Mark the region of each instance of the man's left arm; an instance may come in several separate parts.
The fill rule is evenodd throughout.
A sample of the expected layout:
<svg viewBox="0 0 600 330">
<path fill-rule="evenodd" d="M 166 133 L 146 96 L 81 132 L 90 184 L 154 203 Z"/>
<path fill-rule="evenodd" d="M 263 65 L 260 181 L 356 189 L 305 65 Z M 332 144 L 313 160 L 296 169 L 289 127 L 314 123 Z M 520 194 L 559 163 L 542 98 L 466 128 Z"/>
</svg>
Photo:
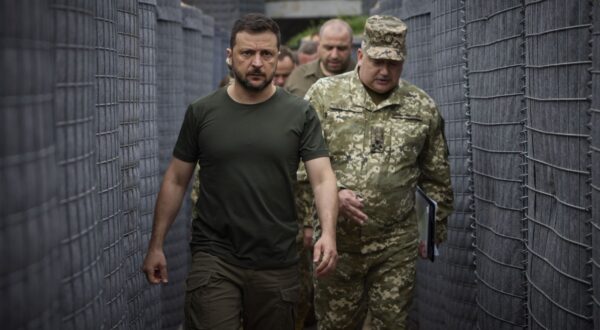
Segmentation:
<svg viewBox="0 0 600 330">
<path fill-rule="evenodd" d="M 427 139 L 419 159 L 419 165 L 421 172 L 418 182 L 419 186 L 433 199 L 437 202 L 438 208 L 436 215 L 436 242 L 440 243 L 444 241 L 447 235 L 447 219 L 453 210 L 453 192 L 451 182 L 448 146 L 444 134 L 444 122 L 437 109 L 435 109 Z"/>
<path fill-rule="evenodd" d="M 305 162 L 305 166 L 315 199 L 316 208 L 322 231 L 321 236 L 314 246 L 313 255 L 313 261 L 319 265 L 314 269 L 318 277 L 326 275 L 334 271 L 338 257 L 336 245 L 336 225 L 338 210 L 338 197 L 337 192 L 336 179 L 330 163 L 329 157 L 318 157 Z"/>
</svg>

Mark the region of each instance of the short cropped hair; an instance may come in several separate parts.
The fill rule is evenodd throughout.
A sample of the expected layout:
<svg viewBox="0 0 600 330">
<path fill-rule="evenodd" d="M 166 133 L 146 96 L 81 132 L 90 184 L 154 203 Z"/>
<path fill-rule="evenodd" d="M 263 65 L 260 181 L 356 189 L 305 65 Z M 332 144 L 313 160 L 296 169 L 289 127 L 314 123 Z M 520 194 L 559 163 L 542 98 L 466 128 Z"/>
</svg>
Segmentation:
<svg viewBox="0 0 600 330">
<path fill-rule="evenodd" d="M 277 23 L 266 15 L 258 13 L 251 13 L 243 16 L 237 20 L 235 22 L 232 29 L 230 39 L 230 49 L 234 47 L 237 34 L 241 32 L 255 33 L 270 32 L 274 33 L 276 35 L 277 43 L 277 49 L 281 48 L 280 47 L 280 42 L 281 38 L 280 29 Z"/>
<path fill-rule="evenodd" d="M 294 64 L 299 64 L 295 55 L 291 50 L 291 49 L 285 46 L 281 46 L 279 51 L 278 60 L 281 61 L 288 57 L 291 59 Z"/>
<path fill-rule="evenodd" d="M 307 41 L 303 41 L 298 50 L 299 53 L 301 53 L 309 55 L 315 54 L 317 51 L 318 43 L 314 41 L 309 41 L 311 40 Z"/>
</svg>

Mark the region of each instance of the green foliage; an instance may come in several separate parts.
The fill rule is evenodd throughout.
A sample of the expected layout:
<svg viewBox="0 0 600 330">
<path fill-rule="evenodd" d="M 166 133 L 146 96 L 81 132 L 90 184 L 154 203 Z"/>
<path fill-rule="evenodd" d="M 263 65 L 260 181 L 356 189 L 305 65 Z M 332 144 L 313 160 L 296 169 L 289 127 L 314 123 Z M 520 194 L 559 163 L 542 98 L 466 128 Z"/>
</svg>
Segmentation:
<svg viewBox="0 0 600 330">
<path fill-rule="evenodd" d="M 306 29 L 299 33 L 295 35 L 287 41 L 286 45 L 291 48 L 295 49 L 299 47 L 300 42 L 303 38 L 311 35 L 316 32 L 318 34 L 319 26 L 329 19 L 321 19 L 317 20 L 311 20 L 309 25 Z M 355 35 L 362 35 L 364 28 L 365 21 L 369 17 L 365 16 L 343 16 L 337 18 L 344 20 L 349 24 L 353 31 Z"/>
<path fill-rule="evenodd" d="M 341 17 L 341 20 L 342 19 L 348 23 L 352 29 L 354 33 L 354 35 L 362 35 L 364 30 L 364 26 L 368 16 L 352 16 L 348 17 Z"/>
</svg>

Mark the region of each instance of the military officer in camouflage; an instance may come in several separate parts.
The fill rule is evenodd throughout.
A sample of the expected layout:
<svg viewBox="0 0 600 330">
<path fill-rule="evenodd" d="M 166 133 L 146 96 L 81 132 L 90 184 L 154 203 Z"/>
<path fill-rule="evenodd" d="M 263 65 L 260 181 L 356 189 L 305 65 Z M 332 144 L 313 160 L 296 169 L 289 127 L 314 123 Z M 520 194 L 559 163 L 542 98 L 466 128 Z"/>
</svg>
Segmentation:
<svg viewBox="0 0 600 330">
<path fill-rule="evenodd" d="M 320 116 L 332 163 L 338 180 L 340 213 L 337 231 L 338 249 L 340 256 L 335 274 L 331 277 L 315 280 L 316 289 L 315 306 L 320 329 L 353 329 L 360 327 L 368 310 L 372 314 L 371 327 L 375 329 L 404 329 L 411 300 L 415 275 L 416 255 L 426 256 L 425 245 L 418 241 L 417 225 L 414 207 L 416 185 L 422 187 L 438 204 L 436 239 L 440 242 L 445 239 L 446 219 L 452 210 L 453 194 L 451 187 L 447 145 L 443 133 L 443 121 L 434 102 L 424 91 L 400 78 L 406 54 L 405 44 L 407 28 L 401 20 L 390 16 L 372 16 L 366 21 L 363 44 L 358 53 L 358 65 L 355 71 L 319 80 L 311 87 L 306 96 Z M 320 232 L 315 222 L 316 236 Z"/>
</svg>

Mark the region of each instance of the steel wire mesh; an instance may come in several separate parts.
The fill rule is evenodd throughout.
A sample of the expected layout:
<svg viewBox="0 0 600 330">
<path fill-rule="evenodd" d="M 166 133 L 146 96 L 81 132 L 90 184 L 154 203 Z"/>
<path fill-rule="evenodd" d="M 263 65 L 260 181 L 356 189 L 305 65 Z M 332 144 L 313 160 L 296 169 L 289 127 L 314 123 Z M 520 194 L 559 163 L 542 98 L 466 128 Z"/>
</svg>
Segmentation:
<svg viewBox="0 0 600 330">
<path fill-rule="evenodd" d="M 61 233 L 60 268 L 62 273 L 61 286 L 61 316 L 63 329 L 75 329 L 90 328 L 102 323 L 103 310 L 102 293 L 103 286 L 101 266 L 99 262 L 102 254 L 99 238 L 99 220 L 96 216 L 97 205 L 95 150 L 96 141 L 94 124 L 95 108 L 96 39 L 95 4 L 90 1 L 75 1 L 57 0 L 52 2 L 55 19 L 55 62 L 53 66 L 56 76 L 56 82 L 54 92 L 55 129 L 58 171 L 56 178 L 58 180 L 59 216 L 63 221 L 55 224 Z"/>
<path fill-rule="evenodd" d="M 125 226 L 124 241 L 125 247 L 126 291 L 128 314 L 128 328 L 141 330 L 144 326 L 143 296 L 145 279 L 139 269 L 142 262 L 142 248 L 139 223 L 140 211 L 140 114 L 139 98 L 140 94 L 140 66 L 139 43 L 138 0 L 118 0 L 117 5 L 117 35 L 118 69 L 119 129 L 121 164 L 123 221 Z"/>
<path fill-rule="evenodd" d="M 203 73 L 203 45 L 203 37 L 202 33 L 204 21 L 202 10 L 188 6 L 182 6 L 183 10 L 184 55 L 184 64 L 185 70 L 184 74 L 185 86 L 185 104 L 189 104 L 199 97 L 204 96 L 207 91 L 204 90 Z"/>
<path fill-rule="evenodd" d="M 142 256 L 150 239 L 153 221 L 154 204 L 159 188 L 159 171 L 157 117 L 156 47 L 156 0 L 138 0 L 139 37 L 140 85 L 139 105 L 140 109 L 140 134 L 139 138 L 140 148 L 140 184 L 139 225 Z M 160 286 L 145 284 L 144 289 L 143 305 L 144 315 L 144 329 L 158 329 L 162 328 L 161 319 L 161 290 Z"/>
<path fill-rule="evenodd" d="M 54 48 L 54 17 L 48 1 L 26 0 L 0 2 L 0 84 L 0 204 L 0 252 L 6 259 L 0 270 L 0 294 L 3 298 L 4 307 L 0 309 L 0 324 L 9 329 L 53 329 L 60 328 L 59 306 L 61 282 L 60 255 L 60 244 L 64 234 L 58 227 L 58 181 L 54 179 L 58 174 L 56 140 L 54 129 L 53 91 L 55 86 L 55 71 L 51 69 L 55 65 Z"/>
<path fill-rule="evenodd" d="M 464 73 L 466 62 L 465 56 L 464 5 L 463 1 L 454 0 L 450 1 L 434 1 L 431 17 L 432 31 L 433 64 L 435 71 L 433 75 L 434 87 L 433 96 L 445 121 L 445 131 L 450 154 L 449 158 L 450 162 L 455 201 L 455 210 L 448 220 L 448 234 L 447 241 L 441 245 L 439 258 L 431 272 L 441 272 L 444 279 L 440 290 L 443 294 L 446 324 L 442 327 L 468 329 L 475 327 L 476 317 L 474 266 L 472 259 L 473 250 L 472 243 L 472 194 L 469 168 L 471 161 L 467 145 L 469 138 L 465 125 L 469 120 L 467 111 L 465 89 L 467 82 Z"/>
<path fill-rule="evenodd" d="M 213 71 L 213 75 L 212 88 L 217 87 L 219 83 L 224 77 L 228 75 L 228 70 L 225 62 L 225 58 L 226 50 L 229 46 L 228 33 L 220 27 L 216 26 L 215 27 L 213 42 L 213 63 L 212 67 Z"/>
<path fill-rule="evenodd" d="M 184 43 L 182 25 L 182 15 L 179 1 L 159 0 L 157 8 L 158 13 L 157 30 L 157 99 L 159 143 L 159 162 L 161 175 L 163 174 L 171 158 L 171 153 L 174 147 L 185 112 L 184 55 Z M 175 329 L 179 327 L 183 319 L 184 282 L 186 277 L 189 257 L 187 222 L 189 218 L 185 211 L 185 204 L 181 209 L 166 238 L 164 250 L 169 266 L 169 284 L 162 287 L 162 329 Z M 184 200 L 188 203 L 189 198 L 184 196 Z"/>
<path fill-rule="evenodd" d="M 430 94 L 433 92 L 433 78 L 431 44 L 431 23 L 430 14 L 425 14 L 412 17 L 399 17 L 407 24 L 409 32 L 406 37 L 407 49 L 407 54 L 402 75 L 404 79 L 409 81 Z"/>
<path fill-rule="evenodd" d="M 97 217 L 100 223 L 100 239 L 102 250 L 102 260 L 104 287 L 103 298 L 104 308 L 104 327 L 111 329 L 124 329 L 126 325 L 127 313 L 125 291 L 124 240 L 125 227 L 121 217 L 121 200 L 122 196 L 121 185 L 118 100 L 117 33 L 117 7 L 116 0 L 96 2 L 96 12 L 95 16 L 97 37 L 96 52 L 96 118 L 95 122 L 96 142 L 97 191 L 98 199 Z"/>
<path fill-rule="evenodd" d="M 524 117 L 522 112 L 524 72 L 524 60 L 521 47 L 523 42 L 523 8 L 519 0 L 499 2 L 468 0 L 466 4 L 466 24 L 468 39 L 467 47 L 469 64 L 468 71 L 469 98 L 471 113 L 471 135 L 472 143 L 475 211 L 476 217 L 476 263 L 478 319 L 478 327 L 482 329 L 513 329 L 526 327 L 526 308 L 527 290 L 525 276 L 526 251 L 523 240 L 523 216 L 522 165 L 524 161 L 521 145 Z"/>
<path fill-rule="evenodd" d="M 216 79 L 221 79 L 224 77 L 216 77 L 213 71 L 213 58 L 225 55 L 221 52 L 225 50 L 217 50 L 212 47 L 215 34 L 215 21 L 213 17 L 205 13 L 203 17 L 203 52 L 202 57 L 203 66 L 202 70 L 204 73 L 204 87 L 208 94 L 212 90 L 218 85 L 213 84 Z"/>
<path fill-rule="evenodd" d="M 591 37 L 592 55 L 592 67 L 591 69 L 592 81 L 590 120 L 589 126 L 591 130 L 591 145 L 590 150 L 592 165 L 591 171 L 592 176 L 591 180 L 592 196 L 592 261 L 593 275 L 592 279 L 593 295 L 593 320 L 596 327 L 600 326 L 600 288 L 600 256 L 600 4 L 594 0 L 592 12 L 592 33 Z"/>
<path fill-rule="evenodd" d="M 590 187 L 588 183 L 590 176 L 588 153 L 589 145 L 588 111 L 590 103 L 588 97 L 591 92 L 588 85 L 590 78 L 588 71 L 590 64 L 590 3 L 586 1 L 533 1 L 525 0 L 525 10 L 526 72 L 528 76 L 526 94 L 527 101 L 528 165 L 528 241 L 527 248 L 529 253 L 527 277 L 529 288 L 529 325 L 531 329 L 560 328 L 586 329 L 592 327 L 591 284 L 591 255 L 589 197 Z"/>
</svg>

